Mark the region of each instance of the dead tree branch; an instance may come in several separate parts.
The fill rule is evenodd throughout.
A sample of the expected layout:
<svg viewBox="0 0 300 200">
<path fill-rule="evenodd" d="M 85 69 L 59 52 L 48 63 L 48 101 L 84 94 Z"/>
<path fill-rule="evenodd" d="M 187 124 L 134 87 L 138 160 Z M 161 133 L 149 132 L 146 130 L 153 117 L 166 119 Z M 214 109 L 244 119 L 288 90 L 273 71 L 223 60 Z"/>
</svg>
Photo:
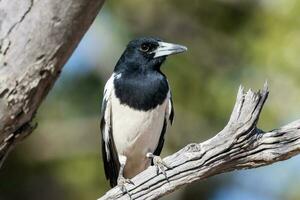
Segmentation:
<svg viewBox="0 0 300 200">
<path fill-rule="evenodd" d="M 280 128 L 268 132 L 264 132 L 256 127 L 260 113 L 268 96 L 268 89 L 266 83 L 262 91 L 254 92 L 250 90 L 245 93 L 243 87 L 239 87 L 236 103 L 228 123 L 225 128 L 214 137 L 204 142 L 197 144 L 190 144 L 172 155 L 169 156 L 164 159 L 167 164 L 173 168 L 166 171 L 170 181 L 168 183 L 162 174 L 157 175 L 155 167 L 152 166 L 132 179 L 136 186 L 127 185 L 128 190 L 133 199 L 156 199 L 169 193 L 184 185 L 213 176 L 214 175 L 240 169 L 245 169 L 254 168 L 271 164 L 278 161 L 285 160 L 295 155 L 300 153 L 300 119 Z M 124 194 L 117 188 L 113 188 L 98 200 L 115 199 L 129 199 L 128 195 Z"/>
<path fill-rule="evenodd" d="M 0 0 L 0 166 L 10 149 L 19 141 L 32 132 L 35 126 L 30 124 L 35 113 L 44 98 L 52 87 L 59 74 L 63 66 L 93 21 L 105 0 L 69 0 L 65 1 L 57 0 Z"/>
</svg>

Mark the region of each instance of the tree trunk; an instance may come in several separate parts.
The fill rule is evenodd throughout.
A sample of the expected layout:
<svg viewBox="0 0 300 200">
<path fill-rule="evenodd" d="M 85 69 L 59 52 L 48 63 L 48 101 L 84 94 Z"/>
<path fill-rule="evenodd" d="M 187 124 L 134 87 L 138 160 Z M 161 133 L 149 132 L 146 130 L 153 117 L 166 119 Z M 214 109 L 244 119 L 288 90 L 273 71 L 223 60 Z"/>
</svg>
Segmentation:
<svg viewBox="0 0 300 200">
<path fill-rule="evenodd" d="M 35 126 L 31 122 L 39 106 L 44 98 L 52 87 L 58 77 L 63 66 L 93 21 L 105 0 L 20 0 L 0 0 L 0 167 L 8 153 L 16 143 L 24 138 L 31 133 Z"/>
</svg>

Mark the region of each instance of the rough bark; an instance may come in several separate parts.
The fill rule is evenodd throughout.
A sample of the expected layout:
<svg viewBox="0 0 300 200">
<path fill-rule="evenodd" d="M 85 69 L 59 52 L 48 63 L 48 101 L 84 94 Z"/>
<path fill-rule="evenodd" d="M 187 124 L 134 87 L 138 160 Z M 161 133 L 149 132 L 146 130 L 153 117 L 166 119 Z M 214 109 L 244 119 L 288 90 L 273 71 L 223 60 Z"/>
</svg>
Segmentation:
<svg viewBox="0 0 300 200">
<path fill-rule="evenodd" d="M 172 155 L 168 156 L 164 160 L 171 168 L 166 171 L 169 181 L 169 183 L 162 174 L 157 175 L 155 167 L 152 166 L 135 177 L 132 180 L 135 185 L 126 185 L 132 199 L 156 199 L 192 182 L 204 179 L 214 175 L 235 170 L 253 168 L 271 164 L 278 161 L 285 160 L 295 155 L 300 153 L 300 120 L 295 121 L 287 125 L 275 130 L 264 132 L 256 127 L 260 113 L 267 98 L 268 94 L 267 84 L 266 83 L 262 91 L 254 92 L 250 90 L 245 93 L 242 87 L 239 88 L 236 103 L 228 123 L 223 130 L 214 137 L 204 142 L 197 144 L 190 144 Z M 128 194 L 123 194 L 117 186 L 108 192 L 98 200 L 113 199 L 129 199 Z"/>
<path fill-rule="evenodd" d="M 0 166 L 10 149 L 19 141 L 32 132 L 35 126 L 31 122 L 38 107 L 53 85 L 60 73 L 63 66 L 96 16 L 102 5 L 105 0 L 69 0 L 65 1 L 57 0 L 0 0 Z"/>
</svg>

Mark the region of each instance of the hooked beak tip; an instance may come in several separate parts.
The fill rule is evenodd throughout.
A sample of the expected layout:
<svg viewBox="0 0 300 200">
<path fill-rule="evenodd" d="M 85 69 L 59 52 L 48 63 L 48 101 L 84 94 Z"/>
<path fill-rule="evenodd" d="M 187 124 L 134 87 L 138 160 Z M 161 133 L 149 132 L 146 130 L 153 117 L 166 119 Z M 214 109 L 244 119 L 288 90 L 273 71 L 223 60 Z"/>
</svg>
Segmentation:
<svg viewBox="0 0 300 200">
<path fill-rule="evenodd" d="M 180 49 L 181 51 L 179 52 L 184 52 L 188 50 L 189 49 L 185 46 L 180 45 Z"/>
</svg>

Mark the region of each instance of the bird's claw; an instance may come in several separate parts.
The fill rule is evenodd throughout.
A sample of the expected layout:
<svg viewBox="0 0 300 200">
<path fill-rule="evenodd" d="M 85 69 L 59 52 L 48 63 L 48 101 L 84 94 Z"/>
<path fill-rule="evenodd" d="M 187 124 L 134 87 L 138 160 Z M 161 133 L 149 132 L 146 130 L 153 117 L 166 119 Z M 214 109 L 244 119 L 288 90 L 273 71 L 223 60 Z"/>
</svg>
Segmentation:
<svg viewBox="0 0 300 200">
<path fill-rule="evenodd" d="M 169 182 L 169 180 L 166 173 L 165 168 L 170 169 L 170 167 L 163 161 L 161 157 L 157 156 L 154 156 L 153 159 L 153 164 L 156 166 L 157 172 L 158 175 L 160 170 L 161 171 L 165 177 L 168 182 Z"/>
<path fill-rule="evenodd" d="M 119 176 L 117 182 L 119 183 L 117 184 L 121 191 L 124 193 L 129 195 L 130 199 L 132 199 L 131 196 L 126 187 L 125 184 L 127 184 L 136 185 L 129 179 L 127 179 L 122 176 Z"/>
<path fill-rule="evenodd" d="M 173 168 L 171 167 L 167 164 L 163 160 L 160 156 L 153 155 L 152 153 L 148 153 L 147 156 L 148 158 L 152 158 L 153 164 L 156 166 L 157 172 L 158 175 L 160 170 L 161 171 L 165 177 L 168 182 L 169 182 L 169 180 L 167 176 L 165 168 L 169 169 Z"/>
</svg>

